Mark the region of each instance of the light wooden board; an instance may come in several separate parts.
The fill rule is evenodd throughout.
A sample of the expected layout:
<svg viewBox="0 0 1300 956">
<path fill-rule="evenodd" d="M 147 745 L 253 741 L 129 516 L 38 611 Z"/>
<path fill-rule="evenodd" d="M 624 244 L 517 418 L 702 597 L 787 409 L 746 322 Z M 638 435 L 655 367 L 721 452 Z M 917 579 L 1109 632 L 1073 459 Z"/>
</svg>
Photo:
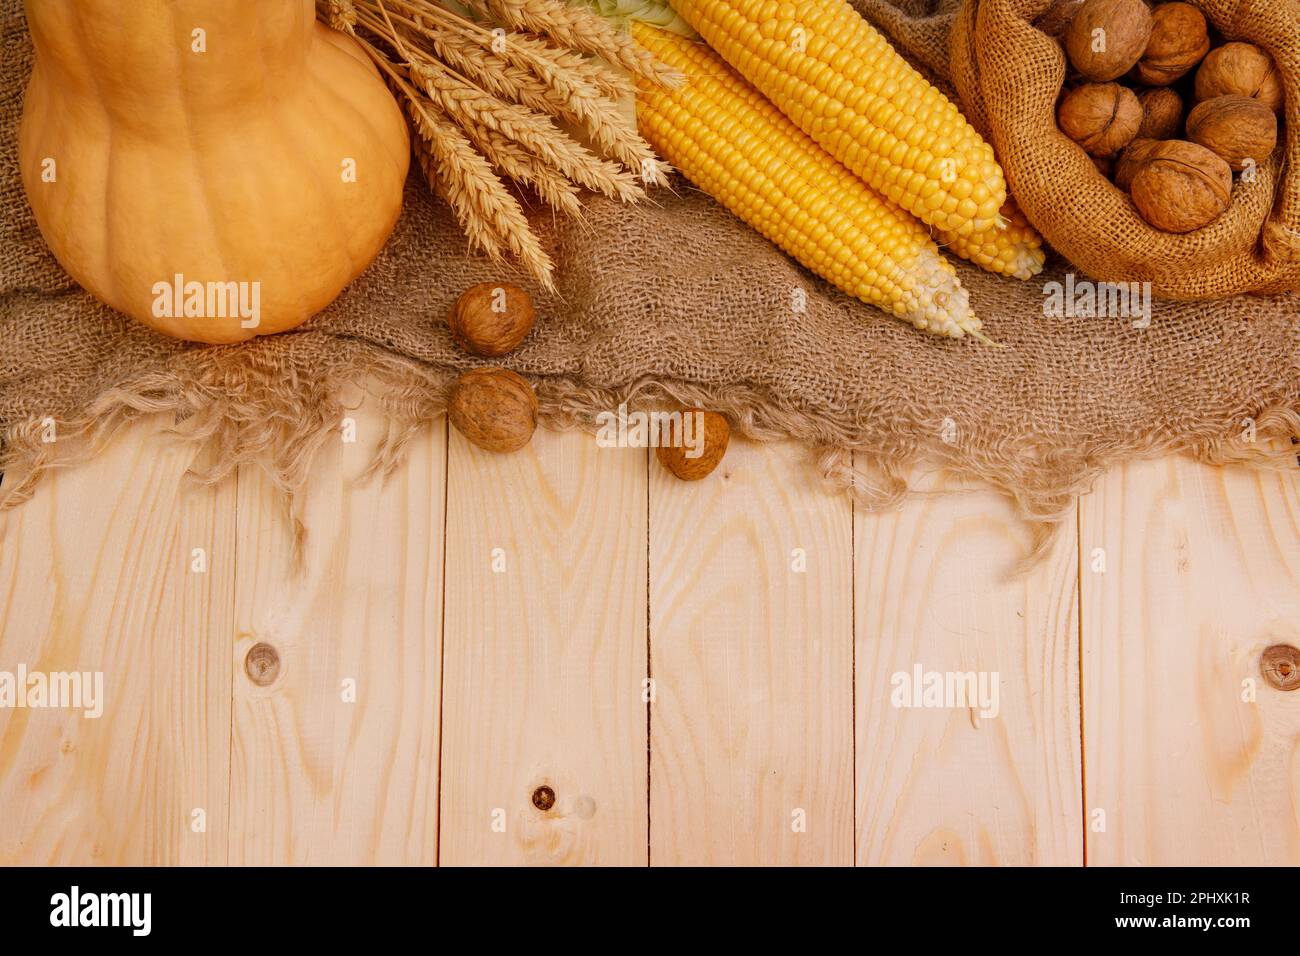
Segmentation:
<svg viewBox="0 0 1300 956">
<path fill-rule="evenodd" d="M 94 462 L 52 476 L 24 508 L 0 516 L 0 670 L 103 670 L 108 703 L 98 721 L 60 710 L 0 710 L 0 863 L 850 863 L 1081 863 L 1129 864 L 1300 863 L 1300 692 L 1280 693 L 1259 679 L 1259 653 L 1270 643 L 1300 644 L 1300 486 L 1295 478 L 1165 460 L 1119 468 L 1081 501 L 1077 526 L 1026 580 L 1003 577 L 1028 546 L 1028 531 L 995 494 L 962 490 L 909 502 L 901 512 L 871 516 L 821 489 L 798 448 L 735 444 L 722 469 L 700 484 L 680 484 L 642 451 L 600 450 L 588 435 L 539 433 L 528 452 L 500 458 L 473 450 L 439 421 L 414 443 L 411 460 L 386 484 L 352 482 L 380 435 L 377 416 L 356 411 L 357 443 L 327 443 L 303 506 L 310 530 L 303 570 L 293 572 L 288 526 L 274 491 L 256 469 L 213 489 L 184 482 L 190 452 L 161 442 L 162 420 L 131 428 Z M 925 671 L 999 673 L 999 716 L 973 720 L 969 709 L 893 707 L 891 677 L 919 663 Z M 243 656 L 258 639 L 278 648 L 282 675 L 265 689 L 247 679 Z M 539 812 L 530 797 L 543 784 L 556 791 L 555 808 Z M 654 678 L 654 704 L 641 699 L 647 673 Z M 807 571 L 793 570 L 794 548 L 803 548 Z M 200 547 L 207 570 L 190 570 Z"/>
<path fill-rule="evenodd" d="M 538 432 L 527 449 L 511 456 L 477 450 L 452 430 L 449 451 L 441 862 L 445 864 L 584 863 L 642 865 L 646 862 L 646 710 L 641 696 L 646 670 L 646 458 L 644 450 L 600 449 L 589 434 Z M 533 793 L 549 786 L 556 801 L 545 813 L 533 804 Z"/>
<path fill-rule="evenodd" d="M 21 510 L 0 514 L 0 671 L 102 672 L 103 714 L 95 719 L 71 709 L 0 709 L 0 864 L 137 865 L 225 863 L 227 790 L 234 553 L 234 487 L 203 488 L 183 480 L 193 453 L 159 439 L 162 418 L 133 426 L 90 464 L 53 474 Z"/>
<path fill-rule="evenodd" d="M 1078 865 L 1081 861 L 1076 545 L 1074 524 L 1067 525 L 1046 561 L 1023 577 L 1011 573 L 1031 548 L 1029 529 L 1014 514 L 1009 501 L 988 490 L 971 490 L 930 479 L 918 482 L 921 489 L 950 493 L 908 501 L 901 511 L 856 515 L 856 639 L 857 863 L 867 865 Z M 943 678 L 974 674 L 976 693 L 929 698 L 918 692 L 933 673 Z"/>
<path fill-rule="evenodd" d="M 851 506 L 846 496 L 826 493 L 802 450 L 733 440 L 719 469 L 700 482 L 682 482 L 651 461 L 650 544 L 651 670 L 657 696 L 651 710 L 651 862 L 655 864 L 846 864 L 852 861 L 852 665 Z"/>
<path fill-rule="evenodd" d="M 1260 676 L 1259 655 L 1270 643 L 1300 645 L 1300 481 L 1295 474 L 1264 475 L 1171 459 L 1131 465 L 1107 476 L 1095 493 L 1082 499 L 1081 522 L 1086 771 L 1089 863 L 1099 865 L 1300 865 L 1300 693 L 1273 690 Z"/>
<path fill-rule="evenodd" d="M 301 568 L 294 564 L 290 527 L 280 500 L 260 469 L 244 469 L 239 476 L 239 563 L 235 593 L 236 642 L 227 663 L 233 672 L 234 702 L 231 735 L 231 864 L 434 864 L 437 854 L 442 572 L 445 474 L 445 429 L 440 421 L 412 443 L 409 462 L 387 482 L 356 483 L 383 431 L 382 419 L 365 404 L 347 415 L 355 424 L 355 442 L 346 442 L 343 427 L 323 447 L 302 507 L 308 534 Z M 270 643 L 280 655 L 280 676 L 267 687 L 250 681 L 243 661 L 256 642 Z"/>
</svg>

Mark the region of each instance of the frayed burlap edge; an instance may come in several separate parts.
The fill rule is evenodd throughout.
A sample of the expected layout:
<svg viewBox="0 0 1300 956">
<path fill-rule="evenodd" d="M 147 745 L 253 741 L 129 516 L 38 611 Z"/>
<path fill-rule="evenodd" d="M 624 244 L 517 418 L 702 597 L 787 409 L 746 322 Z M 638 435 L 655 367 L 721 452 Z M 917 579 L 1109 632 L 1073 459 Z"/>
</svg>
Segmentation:
<svg viewBox="0 0 1300 956">
<path fill-rule="evenodd" d="M 228 349 L 194 350 L 161 370 L 150 371 L 105 392 L 79 413 L 62 419 L 35 419 L 11 426 L 0 440 L 0 512 L 29 500 L 45 475 L 93 458 L 123 428 L 148 416 L 170 413 L 176 421 L 164 436 L 196 447 L 190 478 L 204 485 L 219 483 L 245 463 L 263 468 L 281 493 L 299 556 L 307 532 L 296 506 L 317 452 L 348 412 L 342 396 L 357 387 L 378 402 L 388 427 L 360 481 L 387 477 L 403 462 L 410 439 L 445 411 L 447 391 L 457 371 L 402 358 L 355 340 L 343 348 L 335 365 L 308 376 L 282 363 Z M 813 466 L 830 488 L 847 494 L 871 512 L 892 509 L 917 492 L 908 484 L 918 469 L 945 471 L 960 479 L 974 479 L 1007 495 L 1033 530 L 1032 549 L 1017 570 L 1025 571 L 1044 557 L 1078 496 L 1088 492 L 1105 469 L 1121 461 L 1179 453 L 1208 464 L 1295 471 L 1300 429 L 1300 393 L 1287 404 L 1260 409 L 1250 430 L 1224 436 L 1221 426 L 1171 438 L 1135 437 L 1083 456 L 1056 449 L 1046 461 L 1030 442 L 979 449 L 922 437 L 900 425 L 889 437 L 856 435 L 851 428 L 780 401 L 770 393 L 746 387 L 718 389 L 678 381 L 642 380 L 620 388 L 594 387 L 563 378 L 530 376 L 538 394 L 541 424 L 550 428 L 596 430 L 598 415 L 626 403 L 630 409 L 680 405 L 705 407 L 726 415 L 737 433 L 760 442 L 794 440 L 809 448 Z"/>
</svg>

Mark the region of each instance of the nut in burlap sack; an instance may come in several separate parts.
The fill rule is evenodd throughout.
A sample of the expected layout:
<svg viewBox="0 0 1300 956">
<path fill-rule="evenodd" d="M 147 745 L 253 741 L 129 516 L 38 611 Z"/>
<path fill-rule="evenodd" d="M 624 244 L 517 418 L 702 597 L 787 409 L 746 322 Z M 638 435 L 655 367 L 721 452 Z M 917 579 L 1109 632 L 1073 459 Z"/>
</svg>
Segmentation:
<svg viewBox="0 0 1300 956">
<path fill-rule="evenodd" d="M 1058 128 L 1058 110 L 1071 68 L 1064 47 L 1060 0 L 965 0 L 954 22 L 950 46 L 952 78 L 968 114 L 993 142 L 1019 206 L 1054 248 L 1090 277 L 1106 282 L 1150 282 L 1156 296 L 1185 300 L 1216 298 L 1246 292 L 1269 294 L 1300 288 L 1300 28 L 1300 0 L 1188 0 L 1206 15 L 1221 40 L 1250 42 L 1271 54 L 1284 87 L 1283 134 L 1275 152 L 1233 186 L 1227 209 L 1209 225 L 1182 235 L 1164 231 L 1146 221 L 1128 193 L 1108 181 L 1088 153 Z M 1076 0 L 1067 0 L 1066 18 L 1081 6 Z"/>
</svg>

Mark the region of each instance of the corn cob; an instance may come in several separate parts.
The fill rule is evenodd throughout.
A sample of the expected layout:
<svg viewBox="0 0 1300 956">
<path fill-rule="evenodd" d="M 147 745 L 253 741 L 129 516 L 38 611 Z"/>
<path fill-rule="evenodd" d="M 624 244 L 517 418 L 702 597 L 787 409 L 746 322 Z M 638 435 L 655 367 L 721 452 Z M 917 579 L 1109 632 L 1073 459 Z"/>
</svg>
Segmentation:
<svg viewBox="0 0 1300 956">
<path fill-rule="evenodd" d="M 1008 199 L 997 224 L 993 227 L 963 237 L 943 230 L 936 230 L 936 237 L 942 247 L 974 263 L 987 271 L 1026 281 L 1042 272 L 1045 262 L 1045 252 L 1042 247 L 1042 239 L 1012 199 Z"/>
<path fill-rule="evenodd" d="M 957 107 L 906 62 L 845 0 L 673 0 L 674 9 L 734 68 L 825 149 L 879 192 L 926 223 L 958 237 L 992 229 L 1007 197 L 1004 176 L 991 148 L 959 112 Z"/>
<path fill-rule="evenodd" d="M 952 265 L 943 258 L 923 226 L 873 191 L 831 157 L 703 44 L 636 22 L 632 34 L 660 62 L 688 77 L 685 86 L 670 92 L 639 82 L 636 111 L 641 132 L 658 153 L 701 188 L 807 267 L 850 294 L 928 332 L 960 339 L 966 333 L 987 341 Z"/>
</svg>

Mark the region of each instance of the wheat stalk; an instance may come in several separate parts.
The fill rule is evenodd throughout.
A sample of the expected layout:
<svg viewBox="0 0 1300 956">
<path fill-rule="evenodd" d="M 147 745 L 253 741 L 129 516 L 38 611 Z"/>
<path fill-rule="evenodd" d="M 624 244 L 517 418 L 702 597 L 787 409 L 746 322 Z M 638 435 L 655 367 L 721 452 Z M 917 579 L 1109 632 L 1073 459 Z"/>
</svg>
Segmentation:
<svg viewBox="0 0 1300 956">
<path fill-rule="evenodd" d="M 429 28 L 432 23 L 479 36 L 489 46 L 494 41 L 547 58 L 556 66 L 594 85 L 604 97 L 616 99 L 635 92 L 635 87 L 626 72 L 600 58 L 563 48 L 551 46 L 542 38 L 519 32 L 492 31 L 428 0 L 384 0 L 384 6 L 394 20 L 400 16 L 392 11 L 403 11 L 402 19 L 423 29 Z M 377 0 L 357 0 L 373 7 Z"/>
<path fill-rule="evenodd" d="M 660 64 L 646 51 L 639 47 L 629 35 L 621 33 L 606 19 L 592 10 L 575 7 L 563 0 L 465 0 L 468 6 L 489 19 L 515 29 L 548 37 L 571 49 L 600 56 L 638 76 L 657 85 L 671 87 L 681 83 L 679 75 Z"/>
<path fill-rule="evenodd" d="M 664 168 L 619 105 L 619 99 L 636 94 L 628 73 L 665 86 L 678 79 L 599 14 L 561 0 L 467 0 L 473 20 L 437 0 L 317 0 L 318 19 L 355 38 L 380 70 L 409 115 L 416 158 L 432 188 L 449 203 L 472 246 L 497 260 L 509 254 L 522 262 L 546 289 L 554 289 L 554 265 L 502 177 L 529 188 L 553 210 L 580 217 L 579 187 L 619 200 L 633 203 L 645 197 L 638 176 L 649 164 L 658 171 Z M 585 142 L 575 139 L 568 129 L 580 130 Z"/>
<path fill-rule="evenodd" d="M 486 159 L 474 149 L 461 130 L 438 114 L 435 106 L 410 89 L 405 102 L 418 134 L 416 153 L 426 176 L 453 208 L 472 246 L 480 249 L 496 260 L 502 258 L 507 249 L 520 260 L 548 291 L 554 291 L 554 265 L 531 229 L 520 205 L 493 173 Z"/>
<path fill-rule="evenodd" d="M 509 45 L 546 59 L 552 66 L 592 85 L 600 95 L 607 99 L 618 100 L 635 94 L 635 84 L 626 72 L 609 65 L 603 60 L 586 56 L 564 48 L 551 46 L 542 39 L 531 35 L 515 33 L 507 36 L 506 41 Z"/>
<path fill-rule="evenodd" d="M 321 0 L 317 7 L 319 16 L 332 28 L 340 32 L 353 34 L 356 21 L 356 10 L 351 0 Z"/>
<path fill-rule="evenodd" d="M 497 97 L 515 101 L 532 110 L 568 121 L 583 128 L 592 143 L 604 154 L 635 170 L 656 157 L 652 149 L 626 121 L 617 103 L 606 100 L 591 78 L 562 65 L 538 51 L 544 45 L 530 46 L 507 38 L 494 50 L 495 37 L 486 30 L 453 17 L 435 24 L 394 15 L 390 19 L 427 37 L 442 61 Z"/>
<path fill-rule="evenodd" d="M 567 177 L 582 186 L 623 202 L 634 202 L 644 197 L 644 193 L 632 174 L 615 163 L 602 160 L 557 129 L 549 119 L 517 104 L 508 103 L 489 94 L 448 70 L 429 64 L 416 62 L 407 67 L 414 84 L 447 115 L 458 122 L 478 124 L 502 134 L 559 170 Z"/>
<path fill-rule="evenodd" d="M 475 124 L 460 127 L 471 142 L 498 171 L 509 178 L 532 188 L 545 203 L 557 211 L 576 218 L 581 217 L 581 204 L 578 198 L 578 189 L 562 174 L 499 133 Z"/>
</svg>

